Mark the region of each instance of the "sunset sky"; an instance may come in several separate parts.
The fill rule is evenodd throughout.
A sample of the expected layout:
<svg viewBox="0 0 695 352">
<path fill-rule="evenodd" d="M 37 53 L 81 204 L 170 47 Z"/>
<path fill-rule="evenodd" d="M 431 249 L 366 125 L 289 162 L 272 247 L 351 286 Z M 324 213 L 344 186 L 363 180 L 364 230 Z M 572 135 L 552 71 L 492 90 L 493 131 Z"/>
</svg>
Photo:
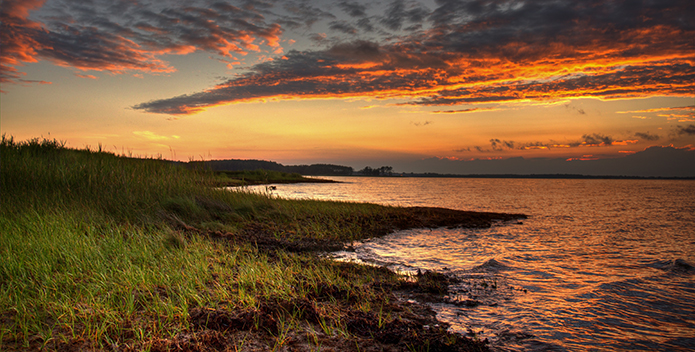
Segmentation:
<svg viewBox="0 0 695 352">
<path fill-rule="evenodd" d="M 106 151 L 179 160 L 222 159 L 267 159 L 285 164 L 334 163 L 356 167 L 398 164 L 398 171 L 408 171 L 408 162 L 434 158 L 453 160 L 527 158 L 593 159 L 623 157 L 653 146 L 672 146 L 678 149 L 695 149 L 695 2 L 691 0 L 616 1 L 592 0 L 515 1 L 417 0 L 358 1 L 354 0 L 204 0 L 3 0 L 1 6 L 0 103 L 0 132 L 19 140 L 42 136 L 67 141 L 70 147 L 101 146 Z"/>
</svg>

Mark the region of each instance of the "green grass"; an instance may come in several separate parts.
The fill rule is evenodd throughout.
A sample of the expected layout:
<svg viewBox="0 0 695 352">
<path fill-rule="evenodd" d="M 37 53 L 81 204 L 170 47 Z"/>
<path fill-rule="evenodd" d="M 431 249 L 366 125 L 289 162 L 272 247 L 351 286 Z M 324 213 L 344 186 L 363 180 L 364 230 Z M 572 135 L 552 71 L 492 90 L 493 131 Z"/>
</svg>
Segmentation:
<svg viewBox="0 0 695 352">
<path fill-rule="evenodd" d="M 379 228 L 378 217 L 388 216 L 392 208 L 352 203 L 284 200 L 244 191 L 227 191 L 214 188 L 217 176 L 207 170 L 188 170 L 163 160 L 128 158 L 97 150 L 74 150 L 55 140 L 33 140 L 18 142 L 3 135 L 0 147 L 0 233 L 0 350 L 48 347 L 79 343 L 83 348 L 98 349 L 113 345 L 146 349 L 159 339 L 166 339 L 193 329 L 189 315 L 192 308 L 201 307 L 231 311 L 247 309 L 259 310 L 271 303 L 284 308 L 277 310 L 280 330 L 268 333 L 275 338 L 267 343 L 270 349 L 282 347 L 288 331 L 306 325 L 306 307 L 291 302 L 313 302 L 323 328 L 333 331 L 345 331 L 340 311 L 346 309 L 378 312 L 380 317 L 390 316 L 383 310 L 389 299 L 373 282 L 397 282 L 399 278 L 385 270 L 336 263 L 308 254 L 296 254 L 283 251 L 259 251 L 254 243 L 243 241 L 243 236 L 254 228 L 286 241 L 309 239 L 332 241 L 349 241 L 372 236 Z M 218 240 L 207 234 L 237 234 L 237 241 Z"/>
</svg>

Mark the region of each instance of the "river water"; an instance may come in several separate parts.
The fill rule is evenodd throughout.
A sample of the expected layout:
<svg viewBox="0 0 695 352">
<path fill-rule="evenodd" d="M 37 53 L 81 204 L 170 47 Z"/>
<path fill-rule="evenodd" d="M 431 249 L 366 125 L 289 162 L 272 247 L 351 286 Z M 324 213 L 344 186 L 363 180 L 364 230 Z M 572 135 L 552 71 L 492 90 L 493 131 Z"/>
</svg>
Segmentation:
<svg viewBox="0 0 695 352">
<path fill-rule="evenodd" d="M 344 183 L 276 185 L 272 193 L 280 197 L 354 201 L 404 206 L 436 206 L 462 210 L 523 213 L 530 217 L 522 222 L 499 224 L 487 229 L 419 229 L 403 231 L 357 244 L 354 252 L 334 253 L 337 258 L 385 265 L 406 272 L 424 269 L 455 274 L 461 281 L 451 286 L 447 303 L 433 304 L 439 319 L 450 323 L 452 330 L 490 341 L 493 349 L 503 351 L 576 351 L 695 350 L 695 185 L 693 180 L 616 180 L 424 178 L 393 177 L 389 178 L 334 177 Z"/>
</svg>

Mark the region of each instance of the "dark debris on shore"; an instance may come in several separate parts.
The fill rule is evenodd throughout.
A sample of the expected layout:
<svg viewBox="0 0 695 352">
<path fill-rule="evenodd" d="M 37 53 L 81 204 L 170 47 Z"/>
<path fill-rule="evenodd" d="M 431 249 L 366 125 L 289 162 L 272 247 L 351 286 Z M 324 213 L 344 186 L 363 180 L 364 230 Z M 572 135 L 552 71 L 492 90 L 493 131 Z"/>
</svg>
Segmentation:
<svg viewBox="0 0 695 352">
<path fill-rule="evenodd" d="M 429 306 L 406 299 L 415 295 L 433 295 L 429 288 L 432 280 L 441 281 L 438 285 L 446 284 L 447 277 L 427 271 L 414 281 L 408 281 L 398 285 L 385 287 L 384 294 L 389 296 L 388 302 L 391 318 L 387 321 L 375 313 L 351 309 L 343 304 L 338 304 L 341 308 L 328 318 L 319 313 L 319 306 L 336 299 L 340 302 L 348 298 L 328 288 L 310 299 L 290 300 L 277 297 L 265 299 L 258 307 L 232 310 L 201 307 L 192 308 L 189 312 L 190 331 L 182 332 L 171 338 L 149 341 L 147 345 L 127 346 L 122 351 L 138 351 L 144 349 L 154 352 L 177 351 L 266 351 L 279 334 L 285 334 L 284 345 L 277 351 L 314 351 L 319 345 L 321 351 L 376 352 L 416 351 L 449 352 L 489 351 L 488 343 L 448 332 L 448 325 L 437 320 L 434 312 Z M 300 314 L 305 326 L 284 331 L 280 323 L 282 315 L 294 311 Z M 347 331 L 328 333 L 314 327 L 323 319 L 337 319 L 342 320 Z M 356 264 L 341 263 L 348 267 Z"/>
</svg>

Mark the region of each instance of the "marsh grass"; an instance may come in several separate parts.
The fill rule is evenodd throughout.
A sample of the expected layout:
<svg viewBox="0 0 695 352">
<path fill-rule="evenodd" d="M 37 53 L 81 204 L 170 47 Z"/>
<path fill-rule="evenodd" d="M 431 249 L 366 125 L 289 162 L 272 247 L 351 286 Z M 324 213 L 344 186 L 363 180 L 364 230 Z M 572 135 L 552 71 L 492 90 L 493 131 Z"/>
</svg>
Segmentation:
<svg viewBox="0 0 695 352">
<path fill-rule="evenodd" d="M 0 350 L 44 347 L 51 349 L 64 345 L 87 349 L 122 346 L 143 350 L 159 339 L 167 339 L 192 330 L 190 312 L 195 308 L 261 311 L 271 304 L 279 329 L 267 329 L 269 349 L 280 349 L 286 342 L 289 331 L 308 324 L 328 332 L 348 335 L 340 313 L 344 308 L 368 310 L 378 307 L 380 319 L 387 316 L 388 298 L 375 282 L 397 282 L 401 279 L 386 270 L 331 262 L 309 254 L 259 251 L 255 243 L 219 241 L 200 234 L 205 232 L 241 233 L 251 225 L 258 226 L 279 238 L 349 241 L 371 236 L 379 226 L 377 219 L 390 212 L 389 208 L 371 205 L 334 202 L 289 201 L 243 191 L 226 191 L 213 188 L 217 176 L 207 170 L 188 170 L 164 160 L 128 158 L 97 150 L 71 150 L 61 141 L 34 139 L 20 143 L 3 135 L 0 145 L 1 166 L 0 235 Z"/>
</svg>

